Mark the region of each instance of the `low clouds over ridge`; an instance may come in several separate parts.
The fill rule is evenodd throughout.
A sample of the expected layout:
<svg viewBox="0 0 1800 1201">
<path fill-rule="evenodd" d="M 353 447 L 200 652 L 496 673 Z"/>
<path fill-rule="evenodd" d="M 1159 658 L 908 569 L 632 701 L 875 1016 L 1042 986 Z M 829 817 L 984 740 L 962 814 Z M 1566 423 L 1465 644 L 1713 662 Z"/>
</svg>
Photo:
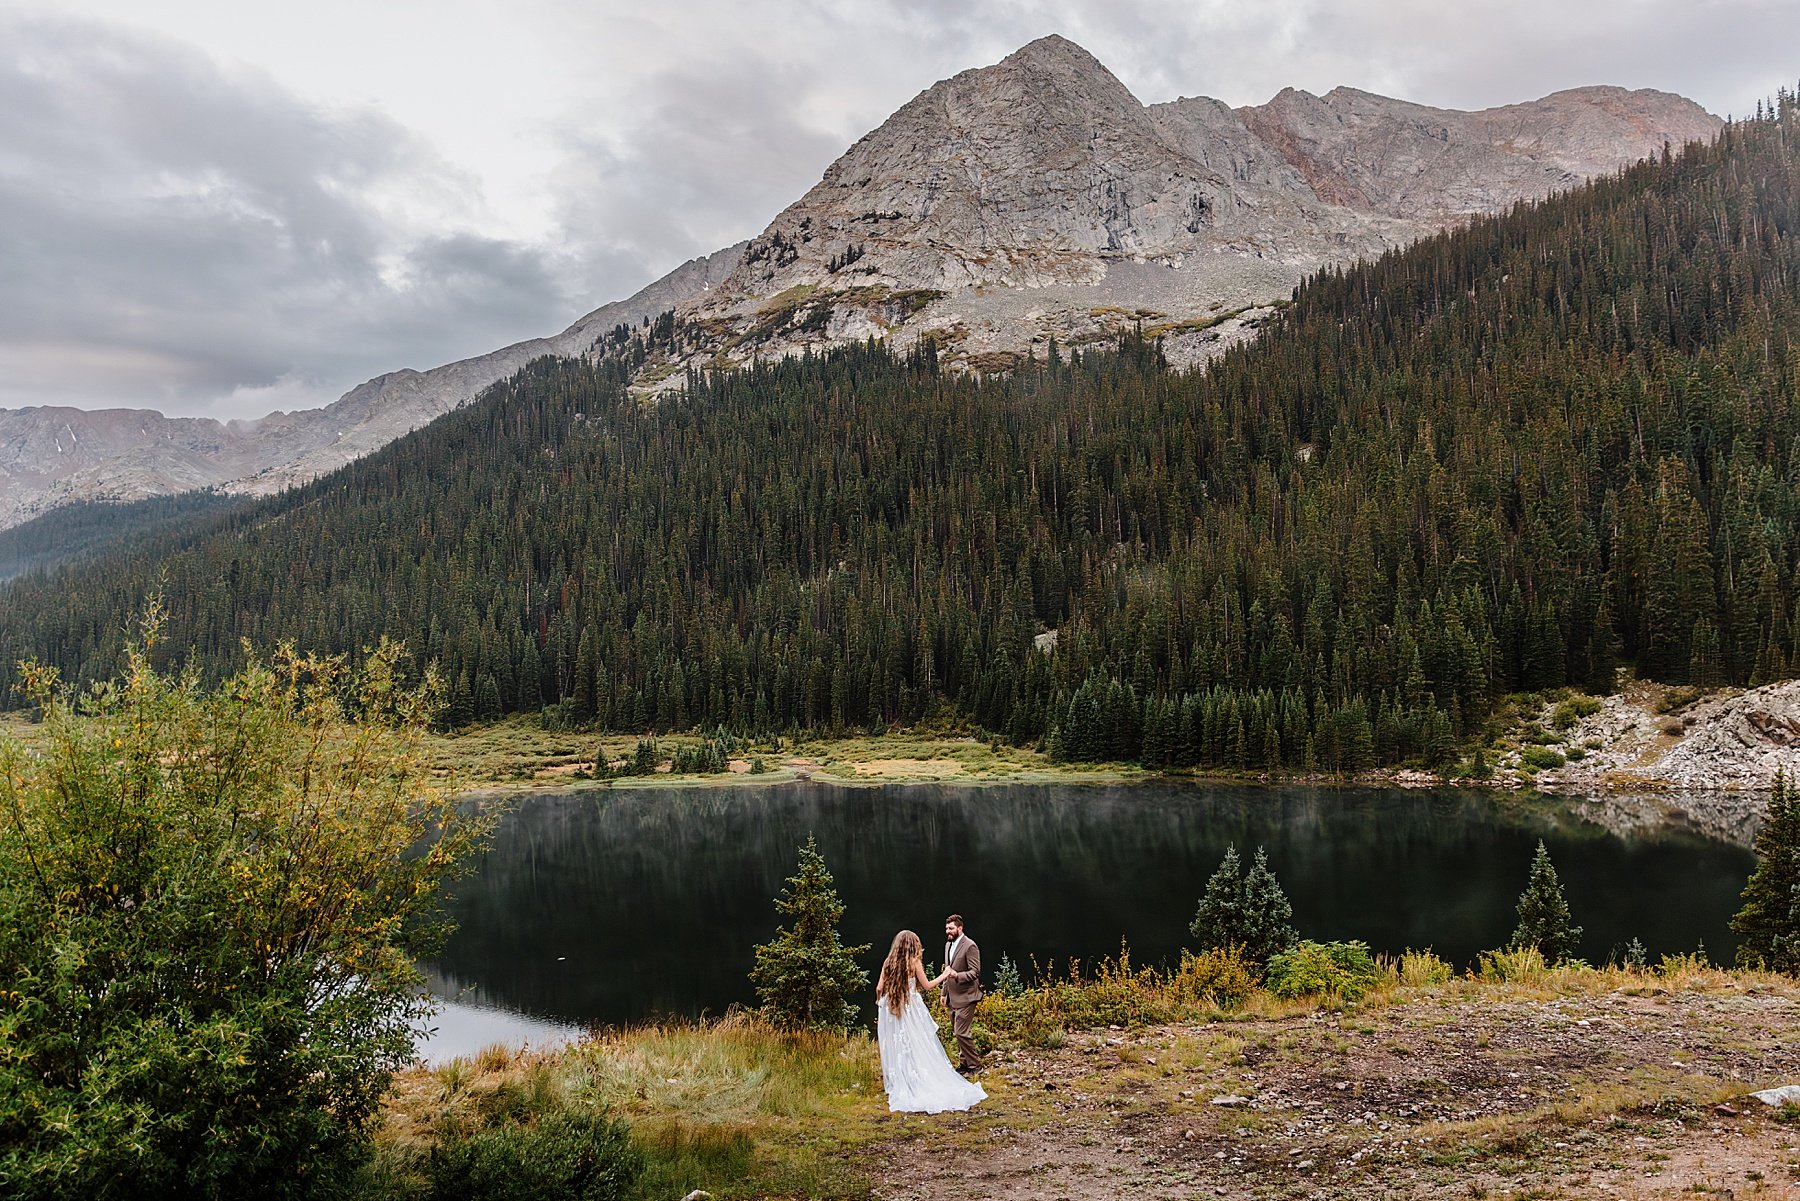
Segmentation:
<svg viewBox="0 0 1800 1201">
<path fill-rule="evenodd" d="M 345 378 L 440 362 L 447 344 L 537 334 L 567 318 L 568 305 L 544 250 L 481 237 L 449 223 L 479 205 L 473 188 L 406 130 L 368 108 L 329 112 L 310 108 L 261 75 L 228 70 L 176 42 L 84 23 L 37 20 L 0 28 L 8 48 L 0 64 L 0 298 L 0 404 L 148 405 L 179 412 L 267 410 L 269 401 L 317 405 L 335 398 Z M 433 214 L 411 214 L 420 197 L 432 197 Z"/>
</svg>

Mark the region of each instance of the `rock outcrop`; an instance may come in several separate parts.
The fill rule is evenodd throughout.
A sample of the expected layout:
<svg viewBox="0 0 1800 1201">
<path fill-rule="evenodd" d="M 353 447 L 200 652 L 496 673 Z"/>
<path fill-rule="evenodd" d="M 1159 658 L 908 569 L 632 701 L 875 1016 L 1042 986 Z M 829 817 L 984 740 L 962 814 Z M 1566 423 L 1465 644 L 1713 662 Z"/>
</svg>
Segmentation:
<svg viewBox="0 0 1800 1201">
<path fill-rule="evenodd" d="M 0 410 L 0 526 L 74 498 L 131 499 L 198 486 L 269 492 L 335 468 L 454 408 L 539 354 L 584 355 L 609 328 L 675 309 L 688 330 L 680 356 L 648 365 L 645 388 L 679 384 L 683 365 L 715 366 L 877 335 L 902 348 L 930 336 L 952 368 L 1000 371 L 1056 341 L 1068 346 L 1105 341 L 1136 325 L 1161 338 L 1172 362 L 1194 365 L 1243 337 L 1309 272 L 1385 251 L 1478 214 L 1494 212 L 1716 132 L 1721 123 L 1691 102 L 1665 93 L 1593 87 L 1475 113 L 1436 109 L 1341 88 L 1319 97 L 1288 89 L 1263 106 L 1235 109 L 1203 97 L 1145 106 L 1087 51 L 1060 37 L 1042 38 L 992 66 L 964 72 L 927 89 L 849 149 L 808 192 L 752 240 L 691 262 L 629 299 L 598 309 L 558 334 L 424 372 L 399 371 L 362 384 L 329 407 L 225 425 L 140 411 Z"/>
<path fill-rule="evenodd" d="M 1319 98 L 1290 88 L 1263 106 L 1238 109 L 1201 97 L 1144 107 L 1105 67 L 1072 42 L 1053 36 L 1032 43 L 994 66 L 968 71 L 927 89 L 849 149 L 813 188 L 750 242 L 737 268 L 718 286 L 679 310 L 711 335 L 689 359 L 732 362 L 852 338 L 883 335 L 899 345 L 930 335 L 947 361 L 986 371 L 1047 345 L 1108 341 L 1130 325 L 1161 336 L 1176 362 L 1195 363 L 1254 328 L 1258 314 L 1311 272 L 1397 247 L 1476 215 L 1493 213 L 1717 132 L 1721 123 L 1692 102 L 1666 93 L 1594 87 L 1475 113 L 1437 109 L 1341 88 Z"/>
</svg>

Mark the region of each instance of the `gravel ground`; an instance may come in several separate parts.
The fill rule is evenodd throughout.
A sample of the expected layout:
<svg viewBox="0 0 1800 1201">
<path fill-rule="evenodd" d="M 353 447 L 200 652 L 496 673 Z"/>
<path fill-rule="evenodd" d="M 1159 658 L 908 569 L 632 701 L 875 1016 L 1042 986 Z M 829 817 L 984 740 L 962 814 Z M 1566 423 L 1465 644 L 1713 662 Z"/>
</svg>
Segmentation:
<svg viewBox="0 0 1800 1201">
<path fill-rule="evenodd" d="M 948 1198 L 1251 1197 L 1255 1198 L 1800 1196 L 1800 1128 L 1744 1093 L 1800 1079 L 1799 1001 L 1794 986 L 1709 974 L 1710 985 L 1669 991 L 1647 977 L 1642 987 L 1556 996 L 1457 982 L 1403 1004 L 1295 1017 L 1076 1035 L 1060 1050 L 996 1053 L 986 1079 L 990 1100 L 967 1115 L 893 1116 L 877 1195 L 890 1201 Z"/>
</svg>

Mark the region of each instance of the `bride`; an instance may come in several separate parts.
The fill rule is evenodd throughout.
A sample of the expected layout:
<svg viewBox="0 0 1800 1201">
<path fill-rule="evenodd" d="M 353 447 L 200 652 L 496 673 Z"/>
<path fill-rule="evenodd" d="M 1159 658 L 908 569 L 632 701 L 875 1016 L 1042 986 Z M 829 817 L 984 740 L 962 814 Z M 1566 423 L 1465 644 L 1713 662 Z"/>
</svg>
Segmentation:
<svg viewBox="0 0 1800 1201">
<path fill-rule="evenodd" d="M 982 1086 L 957 1074 L 940 1042 L 938 1029 L 919 990 L 939 987 L 948 972 L 928 980 L 922 966 L 922 941 L 910 929 L 898 932 L 881 970 L 877 991 L 877 1035 L 884 1083 L 891 1111 L 936 1113 L 951 1110 L 966 1110 L 987 1097 Z"/>
</svg>

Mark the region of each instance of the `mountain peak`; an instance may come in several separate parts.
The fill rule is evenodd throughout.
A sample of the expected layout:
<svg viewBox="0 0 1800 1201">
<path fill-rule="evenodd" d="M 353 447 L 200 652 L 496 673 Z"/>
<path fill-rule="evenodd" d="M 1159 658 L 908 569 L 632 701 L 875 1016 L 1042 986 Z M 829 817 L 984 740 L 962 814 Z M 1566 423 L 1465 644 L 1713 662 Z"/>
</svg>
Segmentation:
<svg viewBox="0 0 1800 1201">
<path fill-rule="evenodd" d="M 1027 43 L 1001 61 L 1000 65 L 1015 64 L 1027 64 L 1069 68 L 1100 73 L 1111 76 L 1111 72 L 1096 58 L 1082 46 L 1059 34 L 1048 34 Z"/>
</svg>

